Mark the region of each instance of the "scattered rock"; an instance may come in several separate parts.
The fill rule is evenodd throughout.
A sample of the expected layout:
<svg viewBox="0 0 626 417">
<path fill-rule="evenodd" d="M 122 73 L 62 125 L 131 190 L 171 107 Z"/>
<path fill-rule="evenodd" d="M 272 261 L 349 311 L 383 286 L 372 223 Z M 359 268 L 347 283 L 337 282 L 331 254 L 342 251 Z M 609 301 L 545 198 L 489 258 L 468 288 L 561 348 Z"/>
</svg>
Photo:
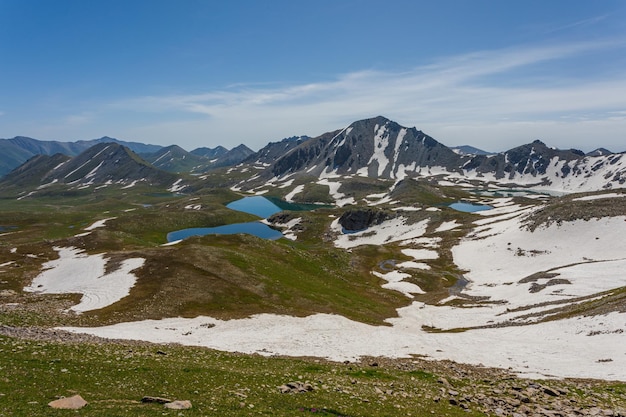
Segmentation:
<svg viewBox="0 0 626 417">
<path fill-rule="evenodd" d="M 163 404 L 172 402 L 172 400 L 167 398 L 159 397 L 148 396 L 144 396 L 141 401 L 141 402 L 146 403 L 156 403 Z"/>
<path fill-rule="evenodd" d="M 310 383 L 305 383 L 298 381 L 294 382 L 290 382 L 280 386 L 278 388 L 280 392 L 285 394 L 290 393 L 305 393 L 311 391 L 315 389 Z"/>
<path fill-rule="evenodd" d="M 450 385 L 450 384 L 446 378 L 441 377 L 441 378 L 438 379 L 437 382 L 444 385 L 444 386 L 449 387 Z"/>
<path fill-rule="evenodd" d="M 192 405 L 190 401 L 188 400 L 174 400 L 176 401 L 169 402 L 164 404 L 164 407 L 168 409 L 177 409 L 175 410 L 191 409 Z"/>
<path fill-rule="evenodd" d="M 48 405 L 53 408 L 58 409 L 80 409 L 89 404 L 79 395 L 73 395 L 75 396 L 65 398 L 61 398 L 57 400 L 50 402 Z"/>
<path fill-rule="evenodd" d="M 548 395 L 556 397 L 557 396 L 559 396 L 559 393 L 552 389 L 548 387 L 543 387 L 543 391 Z"/>
</svg>

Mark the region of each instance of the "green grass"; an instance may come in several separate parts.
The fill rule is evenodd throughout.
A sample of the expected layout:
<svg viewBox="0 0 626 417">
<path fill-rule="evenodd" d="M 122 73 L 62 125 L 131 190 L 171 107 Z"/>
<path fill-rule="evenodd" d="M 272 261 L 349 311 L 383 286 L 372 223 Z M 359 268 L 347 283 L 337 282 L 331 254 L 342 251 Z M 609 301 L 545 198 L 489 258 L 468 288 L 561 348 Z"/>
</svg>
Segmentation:
<svg viewBox="0 0 626 417">
<path fill-rule="evenodd" d="M 565 390 L 558 400 L 576 404 L 584 409 L 594 406 L 610 409 L 626 404 L 626 383 L 583 381 L 535 381 L 519 380 L 500 371 L 473 369 L 456 364 L 408 359 L 373 363 L 370 359 L 359 363 L 335 363 L 322 360 L 258 356 L 219 352 L 202 348 L 124 342 L 99 344 L 89 343 L 66 343 L 38 340 L 22 340 L 0 335 L 0 417 L 47 416 L 117 417 L 154 416 L 368 416 L 475 416 L 494 415 L 497 404 L 488 412 L 476 399 L 492 396 L 495 389 L 501 391 L 497 398 L 516 398 L 518 390 L 531 382 Z M 79 394 L 89 403 L 79 411 L 52 409 L 46 404 L 62 396 L 68 397 Z M 161 404 L 140 402 L 144 396 L 154 396 L 177 400 L 190 400 L 193 408 L 182 411 L 165 409 Z M 297 381 L 311 384 L 315 390 L 305 393 L 281 393 L 278 386 Z M 447 392 L 450 388 L 459 391 L 459 398 L 472 397 L 467 403 L 468 410 L 449 404 Z"/>
<path fill-rule="evenodd" d="M 272 313 L 302 316 L 317 313 L 335 313 L 363 322 L 381 324 L 385 318 L 395 316 L 397 307 L 406 304 L 407 300 L 402 294 L 380 288 L 378 278 L 349 266 L 356 256 L 324 247 L 302 247 L 286 240 L 270 241 L 246 235 L 191 237 L 178 245 L 134 252 L 128 255 L 145 257 L 145 266 L 136 272 L 139 279 L 129 296 L 110 307 L 85 315 L 85 320 L 91 318 L 97 322 L 105 322 L 177 316 L 193 317 L 199 315 L 209 315 L 225 319 L 245 317 L 257 313 Z"/>
<path fill-rule="evenodd" d="M 58 343 L 20 340 L 0 336 L 0 416 L 32 416 L 37 415 L 58 416 L 77 415 L 84 416 L 160 416 L 164 415 L 215 416 L 263 415 L 272 416 L 302 416 L 315 415 L 358 416 L 422 415 L 474 416 L 482 414 L 465 412 L 448 404 L 422 400 L 425 395 L 434 396 L 439 388 L 432 377 L 422 378 L 423 371 L 410 372 L 393 369 L 380 370 L 357 364 L 348 365 L 304 360 L 221 353 L 205 349 L 173 346 L 108 344 L 103 345 Z M 140 403 L 141 398 L 148 395 L 191 401 L 194 407 L 183 412 L 166 410 L 160 404 Z M 46 405 L 60 396 L 70 396 L 80 394 L 89 404 L 78 412 L 51 409 Z M 317 388 L 312 392 L 297 394 L 281 394 L 277 387 L 292 381 L 308 381 Z M 391 385 L 396 394 L 379 395 L 376 389 L 387 391 Z"/>
</svg>

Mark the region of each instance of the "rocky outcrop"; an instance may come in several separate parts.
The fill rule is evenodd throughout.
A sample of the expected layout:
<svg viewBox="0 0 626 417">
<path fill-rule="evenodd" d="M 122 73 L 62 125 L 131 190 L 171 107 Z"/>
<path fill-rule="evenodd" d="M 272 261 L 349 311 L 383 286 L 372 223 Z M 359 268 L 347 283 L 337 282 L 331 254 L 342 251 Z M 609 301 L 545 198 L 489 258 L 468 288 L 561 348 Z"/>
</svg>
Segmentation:
<svg viewBox="0 0 626 417">
<path fill-rule="evenodd" d="M 383 211 L 371 209 L 366 209 L 362 210 L 349 210 L 343 213 L 339 219 L 339 223 L 343 228 L 345 230 L 349 232 L 364 230 L 373 225 L 378 225 L 387 220 L 393 217 L 393 215 Z"/>
</svg>

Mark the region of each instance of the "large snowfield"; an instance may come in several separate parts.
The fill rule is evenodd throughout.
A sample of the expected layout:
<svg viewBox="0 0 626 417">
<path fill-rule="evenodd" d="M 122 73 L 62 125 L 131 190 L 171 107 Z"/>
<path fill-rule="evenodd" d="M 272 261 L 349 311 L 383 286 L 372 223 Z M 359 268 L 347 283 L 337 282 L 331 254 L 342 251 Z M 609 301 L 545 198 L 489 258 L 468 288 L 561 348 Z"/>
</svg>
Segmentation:
<svg viewBox="0 0 626 417">
<path fill-rule="evenodd" d="M 491 201 L 495 208 L 476 215 L 473 231 L 452 248 L 453 259 L 469 282 L 459 295 L 452 295 L 437 306 L 415 301 L 397 311 L 399 316 L 387 319 L 387 326 L 376 326 L 355 322 L 337 315 L 317 314 L 302 318 L 263 314 L 244 319 L 222 321 L 210 317 L 180 318 L 123 323 L 97 328 L 64 328 L 71 331 L 118 339 L 137 339 L 162 343 L 179 343 L 223 350 L 268 355 L 313 356 L 339 360 L 355 360 L 363 356 L 409 357 L 413 355 L 508 369 L 526 377 L 576 377 L 626 381 L 626 313 L 614 312 L 592 316 L 575 316 L 557 320 L 537 322 L 550 316 L 555 308 L 579 303 L 603 296 L 601 292 L 626 286 L 626 216 L 539 225 L 533 232 L 526 228 L 522 219 L 534 208 L 515 205 L 509 198 Z M 82 292 L 83 301 L 72 309 L 80 312 L 102 307 L 123 297 L 134 282 L 131 271 L 141 265 L 142 259 L 129 260 L 114 274 L 104 275 L 104 255 L 85 256 L 70 248 L 59 248 L 60 259 L 48 263 L 29 289 L 44 292 Z M 428 268 L 427 260 L 436 258 L 440 238 L 426 235 L 427 223 L 408 224 L 401 216 L 368 229 L 368 233 L 342 235 L 335 221 L 333 228 L 338 234 L 334 245 L 348 250 L 362 244 L 382 244 L 394 242 L 406 247 L 402 253 L 415 259 L 399 265 L 383 274 L 375 271 L 386 288 L 400 291 L 410 298 L 422 292 L 417 285 L 403 281 L 409 268 Z M 475 297 L 485 302 L 457 307 L 447 303 L 456 297 Z M 437 229 L 438 233 L 457 226 L 446 222 Z M 451 332 L 430 332 L 432 328 L 466 330 Z M 106 279 L 107 285 L 95 286 Z"/>
</svg>

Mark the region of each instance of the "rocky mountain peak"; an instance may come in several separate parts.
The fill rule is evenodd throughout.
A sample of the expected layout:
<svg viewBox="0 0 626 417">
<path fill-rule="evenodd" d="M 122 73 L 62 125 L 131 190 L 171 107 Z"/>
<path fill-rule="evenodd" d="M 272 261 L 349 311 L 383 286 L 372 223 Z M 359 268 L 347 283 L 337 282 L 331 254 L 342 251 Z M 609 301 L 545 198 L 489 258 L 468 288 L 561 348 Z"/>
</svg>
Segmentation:
<svg viewBox="0 0 626 417">
<path fill-rule="evenodd" d="M 425 167 L 439 165 L 453 169 L 458 166 L 459 156 L 451 150 L 417 129 L 404 127 L 382 116 L 356 121 L 345 128 L 310 139 L 296 147 L 273 164 L 270 171 L 275 177 L 305 169 L 311 173 L 317 174 L 334 172 L 341 175 L 349 175 L 354 174 L 379 178 L 396 178 L 404 173 L 405 168 L 411 166 L 415 167 L 420 166 Z"/>
</svg>

